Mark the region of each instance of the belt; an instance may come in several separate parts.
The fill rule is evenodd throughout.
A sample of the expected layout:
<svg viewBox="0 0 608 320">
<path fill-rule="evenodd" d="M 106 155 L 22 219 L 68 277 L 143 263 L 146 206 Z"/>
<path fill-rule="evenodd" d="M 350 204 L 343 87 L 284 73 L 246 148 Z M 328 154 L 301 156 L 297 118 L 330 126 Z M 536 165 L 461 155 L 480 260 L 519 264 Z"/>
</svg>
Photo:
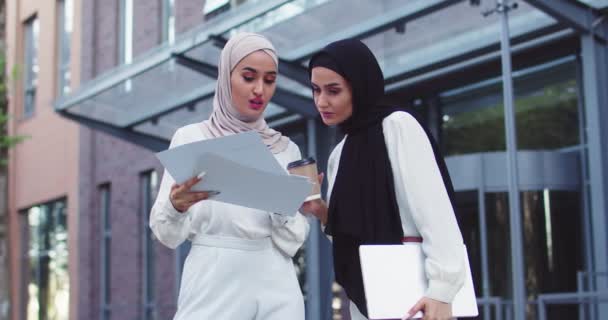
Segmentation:
<svg viewBox="0 0 608 320">
<path fill-rule="evenodd" d="M 258 251 L 266 249 L 272 247 L 272 242 L 270 237 L 267 237 L 259 239 L 247 239 L 234 237 L 216 236 L 204 235 L 200 235 L 192 239 L 192 245 L 197 246 L 201 246 L 216 247 L 234 249 L 242 250 L 247 251 Z"/>
<path fill-rule="evenodd" d="M 423 238 L 421 237 L 415 237 L 410 236 L 406 237 L 403 237 L 402 240 L 403 243 L 410 243 L 412 242 L 417 243 L 421 243 L 423 242 Z"/>
</svg>

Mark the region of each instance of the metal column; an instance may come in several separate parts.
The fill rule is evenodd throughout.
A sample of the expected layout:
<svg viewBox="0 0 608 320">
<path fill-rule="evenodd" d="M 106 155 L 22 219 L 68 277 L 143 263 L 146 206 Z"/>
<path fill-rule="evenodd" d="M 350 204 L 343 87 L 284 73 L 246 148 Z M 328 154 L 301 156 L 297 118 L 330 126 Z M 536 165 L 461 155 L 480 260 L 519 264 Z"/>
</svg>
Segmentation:
<svg viewBox="0 0 608 320">
<path fill-rule="evenodd" d="M 310 228 L 310 232 L 306 244 L 306 303 L 306 319 L 311 320 L 318 320 L 321 315 L 321 306 L 320 301 L 321 297 L 320 282 L 320 270 L 319 247 L 320 227 L 318 219 L 314 218 L 309 218 Z M 307 120 L 307 151 L 308 155 L 317 159 L 317 147 L 316 124 L 314 118 Z"/>
<path fill-rule="evenodd" d="M 584 94 L 582 60 L 580 56 L 577 59 L 577 100 L 579 119 L 579 138 L 581 147 L 579 153 L 580 153 L 581 173 L 582 180 L 581 187 L 581 198 L 582 202 L 583 224 L 582 228 L 584 244 L 585 268 L 585 272 L 579 271 L 576 277 L 581 278 L 577 282 L 577 291 L 584 291 L 590 290 L 590 286 L 585 286 L 584 275 L 590 275 L 594 269 L 593 239 L 592 214 L 590 208 L 590 173 L 588 167 L 588 147 L 586 131 L 586 124 L 584 106 Z M 579 305 L 579 319 L 597 320 L 597 316 L 594 311 L 594 306 L 590 304 Z M 586 314 L 588 309 L 590 313 L 588 318 Z"/>
<path fill-rule="evenodd" d="M 594 271 L 599 272 L 608 270 L 608 216 L 608 109 L 608 57 L 608 48 L 605 43 L 599 41 L 591 32 L 581 36 L 581 55 L 582 59 L 585 112 L 587 126 L 588 158 L 591 197 L 590 206 L 592 214 L 591 219 L 594 256 Z M 597 277 L 595 284 L 597 290 L 608 290 L 608 278 Z M 608 317 L 608 305 L 600 305 L 599 315 L 600 319 Z"/>
<path fill-rule="evenodd" d="M 491 297 L 491 292 L 489 273 L 488 250 L 487 227 L 487 220 L 485 196 L 486 193 L 483 155 L 479 155 L 479 182 L 477 191 L 478 195 L 478 219 L 480 235 L 481 266 L 482 280 L 482 295 L 483 299 L 487 299 Z M 485 304 L 483 314 L 484 319 L 490 319 L 490 305 Z M 496 303 L 496 310 L 500 310 L 500 306 Z"/>
<path fill-rule="evenodd" d="M 522 223 L 520 206 L 517 155 L 517 141 L 512 78 L 512 74 L 508 17 L 508 12 L 511 8 L 509 0 L 497 0 L 497 10 L 500 15 L 502 27 L 501 30 L 501 51 L 505 121 L 508 180 L 509 192 L 511 247 L 512 273 L 513 279 L 513 307 L 515 320 L 526 320 L 526 302 L 527 304 L 524 271 L 524 258 L 522 232 Z"/>
</svg>

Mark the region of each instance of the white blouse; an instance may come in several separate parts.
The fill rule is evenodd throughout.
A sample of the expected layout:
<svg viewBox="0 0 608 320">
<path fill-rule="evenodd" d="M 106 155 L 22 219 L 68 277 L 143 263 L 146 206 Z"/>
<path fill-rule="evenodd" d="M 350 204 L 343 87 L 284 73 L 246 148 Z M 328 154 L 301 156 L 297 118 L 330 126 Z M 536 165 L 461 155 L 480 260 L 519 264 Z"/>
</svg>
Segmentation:
<svg viewBox="0 0 608 320">
<path fill-rule="evenodd" d="M 188 211 L 181 213 L 176 210 L 169 199 L 171 187 L 175 182 L 166 169 L 161 182 L 159 193 L 150 213 L 150 226 L 153 232 L 160 242 L 171 248 L 175 248 L 187 239 L 192 240 L 198 235 L 204 235 L 250 239 L 258 239 L 270 237 L 276 246 L 288 256 L 293 256 L 301 246 L 307 237 L 309 229 L 308 220 L 299 212 L 294 216 L 288 216 L 215 201 L 211 199 L 201 201 L 190 207 Z M 171 141 L 170 148 L 197 141 L 208 139 L 197 124 L 191 124 L 177 130 Z M 283 168 L 290 162 L 302 159 L 299 149 L 295 143 L 291 142 L 285 151 L 274 155 Z"/>
<path fill-rule="evenodd" d="M 395 190 L 404 236 L 419 236 L 423 238 L 422 249 L 426 256 L 425 267 L 430 286 L 425 296 L 439 301 L 451 302 L 463 284 L 465 275 L 465 266 L 462 246 L 463 240 L 440 172 L 437 166 L 431 145 L 423 129 L 413 116 L 405 112 L 394 112 L 383 120 L 383 131 L 394 178 Z M 330 156 L 328 166 L 328 189 L 327 200 L 331 199 L 331 195 L 345 138 L 335 147 Z"/>
</svg>

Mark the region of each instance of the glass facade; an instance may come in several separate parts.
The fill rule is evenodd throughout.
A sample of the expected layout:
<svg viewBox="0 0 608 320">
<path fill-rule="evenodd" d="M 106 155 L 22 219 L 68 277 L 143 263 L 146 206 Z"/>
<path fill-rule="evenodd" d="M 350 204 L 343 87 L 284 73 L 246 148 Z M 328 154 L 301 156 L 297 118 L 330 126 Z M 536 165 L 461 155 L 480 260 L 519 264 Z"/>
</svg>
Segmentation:
<svg viewBox="0 0 608 320">
<path fill-rule="evenodd" d="M 576 77 L 576 65 L 572 57 L 519 72 L 514 73 L 516 119 L 518 150 L 552 150 L 579 146 L 579 124 L 581 115 L 579 115 L 578 88 Z M 506 149 L 505 145 L 504 110 L 502 102 L 502 88 L 500 79 L 491 79 L 483 82 L 442 94 L 443 111 L 442 124 L 442 141 L 443 151 L 446 156 L 479 152 L 502 151 Z"/>
<path fill-rule="evenodd" d="M 520 196 L 523 233 L 526 290 L 530 304 L 526 310 L 530 319 L 536 319 L 537 308 L 533 303 L 539 294 L 559 292 L 575 292 L 577 288 L 577 272 L 584 269 L 583 216 L 582 187 L 577 188 L 554 186 L 549 188 L 520 186 Z M 572 56 L 514 72 L 515 102 L 518 149 L 529 151 L 553 151 L 559 154 L 580 153 L 580 113 L 575 60 Z M 458 219 L 469 252 L 477 295 L 481 297 L 499 297 L 507 303 L 512 296 L 511 285 L 511 276 L 509 204 L 507 190 L 457 190 L 456 202 Z M 496 78 L 469 85 L 441 94 L 441 145 L 449 163 L 451 157 L 473 154 L 505 152 L 504 113 L 502 102 L 501 80 Z M 551 307 L 548 314 L 550 319 L 574 319 L 578 318 L 577 307 L 571 306 Z M 546 175 L 544 171 L 535 171 L 538 176 Z M 482 259 L 488 265 L 484 269 Z M 483 245 L 482 232 L 486 237 Z"/>
<path fill-rule="evenodd" d="M 49 203 L 32 207 L 23 212 L 23 240 L 27 240 L 22 248 L 28 250 L 24 253 L 25 259 L 23 284 L 26 289 L 24 293 L 24 314 L 27 320 L 67 320 L 69 315 L 69 287 L 67 229 L 66 200 L 59 200 Z"/>
</svg>

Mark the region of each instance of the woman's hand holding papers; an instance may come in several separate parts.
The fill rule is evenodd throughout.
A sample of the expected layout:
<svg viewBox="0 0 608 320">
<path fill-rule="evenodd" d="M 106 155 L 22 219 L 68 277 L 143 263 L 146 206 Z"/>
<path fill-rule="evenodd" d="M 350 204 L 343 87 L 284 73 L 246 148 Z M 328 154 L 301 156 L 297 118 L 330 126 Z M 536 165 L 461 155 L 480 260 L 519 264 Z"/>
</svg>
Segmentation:
<svg viewBox="0 0 608 320">
<path fill-rule="evenodd" d="M 202 180 L 204 173 L 188 180 L 182 184 L 174 184 L 171 188 L 170 196 L 169 197 L 172 204 L 174 208 L 178 211 L 182 213 L 186 212 L 190 207 L 200 201 L 208 199 L 213 196 L 220 193 L 217 191 L 190 191 L 191 188 Z"/>
</svg>

